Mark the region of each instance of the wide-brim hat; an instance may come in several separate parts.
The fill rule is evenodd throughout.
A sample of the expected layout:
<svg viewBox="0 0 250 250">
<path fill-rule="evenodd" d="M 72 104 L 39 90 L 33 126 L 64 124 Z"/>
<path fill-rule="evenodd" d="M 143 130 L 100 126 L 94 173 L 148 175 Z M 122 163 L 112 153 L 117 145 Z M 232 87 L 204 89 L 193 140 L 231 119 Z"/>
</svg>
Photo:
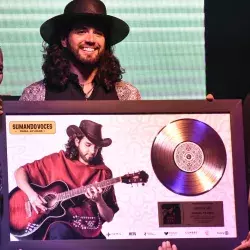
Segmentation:
<svg viewBox="0 0 250 250">
<path fill-rule="evenodd" d="M 106 8 L 103 2 L 99 0 L 73 0 L 67 4 L 64 10 L 64 13 L 56 16 L 46 21 L 41 25 L 40 29 L 40 33 L 44 41 L 49 44 L 53 44 L 59 41 L 62 30 L 77 21 L 81 21 L 85 22 L 89 24 L 98 24 L 105 28 L 108 41 L 110 46 L 114 45 L 120 42 L 128 35 L 129 31 L 129 27 L 127 23 L 120 19 L 116 17 L 107 14 Z"/>
<path fill-rule="evenodd" d="M 113 141 L 109 138 L 102 138 L 102 125 L 92 121 L 88 120 L 82 120 L 79 127 L 75 125 L 69 125 L 66 131 L 69 137 L 74 135 L 75 134 L 79 135 L 83 135 L 87 137 L 92 143 L 100 147 L 105 147 L 109 146 L 112 142 Z"/>
</svg>

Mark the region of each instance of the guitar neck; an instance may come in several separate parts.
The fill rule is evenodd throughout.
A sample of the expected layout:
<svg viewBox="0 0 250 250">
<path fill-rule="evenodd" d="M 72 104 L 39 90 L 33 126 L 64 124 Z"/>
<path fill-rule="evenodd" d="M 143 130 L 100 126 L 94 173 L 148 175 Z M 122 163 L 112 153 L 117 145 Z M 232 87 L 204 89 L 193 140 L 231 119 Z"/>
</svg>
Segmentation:
<svg viewBox="0 0 250 250">
<path fill-rule="evenodd" d="M 60 193 L 57 196 L 57 200 L 60 201 L 64 201 L 78 196 L 86 193 L 88 189 L 93 187 L 98 188 L 98 187 L 103 188 L 114 185 L 115 184 L 121 182 L 121 177 L 118 177 L 114 178 L 102 181 L 97 183 L 91 184 L 74 189 Z"/>
</svg>

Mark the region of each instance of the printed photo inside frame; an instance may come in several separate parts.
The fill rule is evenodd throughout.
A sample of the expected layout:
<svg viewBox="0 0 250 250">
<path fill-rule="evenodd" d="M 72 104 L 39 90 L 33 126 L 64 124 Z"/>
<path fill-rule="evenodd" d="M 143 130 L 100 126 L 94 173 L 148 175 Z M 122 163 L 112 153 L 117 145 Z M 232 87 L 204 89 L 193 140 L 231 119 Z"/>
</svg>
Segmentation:
<svg viewBox="0 0 250 250">
<path fill-rule="evenodd" d="M 241 102 L 237 100 L 210 102 L 204 101 L 156 101 L 122 102 L 109 101 L 93 102 L 55 102 L 37 103 L 7 102 L 4 105 L 5 114 L 2 118 L 2 127 L 1 164 L 4 177 L 4 215 L 2 219 L 2 243 L 5 249 L 33 249 L 38 246 L 42 249 L 50 249 L 61 246 L 65 249 L 87 249 L 100 249 L 100 243 L 103 249 L 125 249 L 129 246 L 141 249 L 156 249 L 162 240 L 170 239 L 182 249 L 186 249 L 186 240 L 192 246 L 208 249 L 219 246 L 223 249 L 229 249 L 238 244 L 247 235 L 247 202 L 241 109 Z"/>
</svg>

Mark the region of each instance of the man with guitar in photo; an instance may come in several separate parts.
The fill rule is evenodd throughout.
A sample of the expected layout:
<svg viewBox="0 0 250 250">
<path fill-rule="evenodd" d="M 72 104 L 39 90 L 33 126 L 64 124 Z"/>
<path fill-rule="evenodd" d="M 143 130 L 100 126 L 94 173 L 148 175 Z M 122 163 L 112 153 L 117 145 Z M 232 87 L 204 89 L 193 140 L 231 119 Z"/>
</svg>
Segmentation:
<svg viewBox="0 0 250 250">
<path fill-rule="evenodd" d="M 103 126 L 90 120 L 82 120 L 79 127 L 71 124 L 67 129 L 67 133 L 69 139 L 66 145 L 66 151 L 62 151 L 47 156 L 18 168 L 15 172 L 15 177 L 18 188 L 14 189 L 10 194 L 10 219 L 11 231 L 14 236 L 21 239 L 28 236 L 32 239 L 47 239 L 51 240 L 60 239 L 106 239 L 101 231 L 103 223 L 112 221 L 115 213 L 119 210 L 117 203 L 112 180 L 118 182 L 117 178 L 111 179 L 112 173 L 110 169 L 104 164 L 101 152 L 103 147 L 108 147 L 113 141 L 109 138 L 103 139 L 101 130 Z"/>
</svg>

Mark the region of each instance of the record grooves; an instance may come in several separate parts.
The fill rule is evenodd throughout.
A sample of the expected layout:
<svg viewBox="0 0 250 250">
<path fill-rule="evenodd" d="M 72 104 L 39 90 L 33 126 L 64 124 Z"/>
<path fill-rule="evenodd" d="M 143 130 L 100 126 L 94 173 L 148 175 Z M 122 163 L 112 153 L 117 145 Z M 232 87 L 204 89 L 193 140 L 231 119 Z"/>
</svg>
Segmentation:
<svg viewBox="0 0 250 250">
<path fill-rule="evenodd" d="M 188 196 L 200 195 L 212 189 L 221 179 L 225 170 L 227 160 L 225 147 L 223 141 L 215 130 L 205 123 L 194 119 L 181 119 L 172 122 L 161 129 L 154 141 L 151 150 L 151 159 L 153 168 L 156 175 L 159 180 L 165 187 L 178 194 Z"/>
</svg>

